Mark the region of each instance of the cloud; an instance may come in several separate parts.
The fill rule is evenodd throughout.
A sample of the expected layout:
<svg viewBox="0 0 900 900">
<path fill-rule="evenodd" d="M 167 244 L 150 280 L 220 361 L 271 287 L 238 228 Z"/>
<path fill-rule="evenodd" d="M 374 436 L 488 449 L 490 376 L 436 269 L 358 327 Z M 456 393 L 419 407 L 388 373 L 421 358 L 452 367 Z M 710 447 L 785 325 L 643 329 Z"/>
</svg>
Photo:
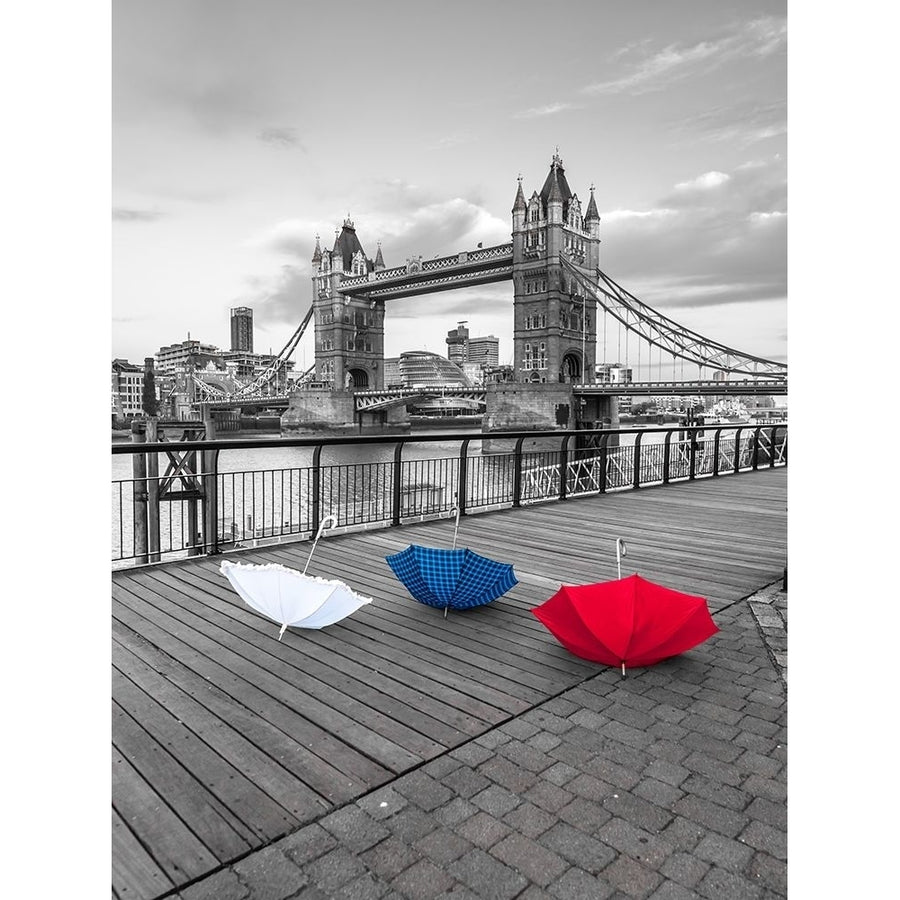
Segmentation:
<svg viewBox="0 0 900 900">
<path fill-rule="evenodd" d="M 786 298 L 787 292 L 787 247 L 786 170 L 781 156 L 736 167 L 728 172 L 705 172 L 677 184 L 649 210 L 617 210 L 601 214 L 601 269 L 640 299 L 657 309 L 715 306 Z"/>
<path fill-rule="evenodd" d="M 787 134 L 787 115 L 785 99 L 769 103 L 761 103 L 750 100 L 728 106 L 722 106 L 706 109 L 696 115 L 689 117 L 680 116 L 668 122 L 668 127 L 689 141 L 726 142 L 743 148 L 753 143 Z"/>
<path fill-rule="evenodd" d="M 246 305 L 254 309 L 254 320 L 262 326 L 277 324 L 299 325 L 312 301 L 311 273 L 308 264 L 284 264 L 275 274 L 268 276 L 251 276 L 246 279 L 248 291 L 233 300 L 232 306 Z"/>
<path fill-rule="evenodd" d="M 260 130 L 257 135 L 258 140 L 264 143 L 278 147 L 287 148 L 296 147 L 305 152 L 306 148 L 301 144 L 294 128 L 288 127 L 268 126 Z"/>
<path fill-rule="evenodd" d="M 585 86 L 582 91 L 588 94 L 639 94 L 667 88 L 672 82 L 694 75 L 708 73 L 731 61 L 743 58 L 768 56 L 782 49 L 786 43 L 787 25 L 783 18 L 766 17 L 748 22 L 716 38 L 700 41 L 691 45 L 671 44 L 638 62 L 625 75 Z M 631 56 L 631 48 L 624 48 L 619 57 Z"/>
<path fill-rule="evenodd" d="M 119 207 L 112 208 L 112 217 L 113 221 L 144 223 L 149 222 L 153 222 L 163 218 L 166 214 L 156 209 L 150 210 Z"/>
<path fill-rule="evenodd" d="M 522 119 L 526 119 L 550 116 L 561 112 L 579 108 L 577 105 L 566 102 L 556 102 L 550 104 L 521 111 L 513 115 L 513 118 Z"/>
</svg>

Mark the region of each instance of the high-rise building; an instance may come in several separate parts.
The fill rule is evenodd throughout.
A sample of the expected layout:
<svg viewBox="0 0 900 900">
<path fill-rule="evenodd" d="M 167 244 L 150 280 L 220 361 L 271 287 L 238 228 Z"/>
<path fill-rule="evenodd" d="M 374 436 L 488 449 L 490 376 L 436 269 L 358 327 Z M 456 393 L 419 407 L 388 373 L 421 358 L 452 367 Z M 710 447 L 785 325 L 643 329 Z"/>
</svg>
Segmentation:
<svg viewBox="0 0 900 900">
<path fill-rule="evenodd" d="M 448 347 L 448 357 L 451 361 L 460 366 L 469 361 L 468 355 L 469 335 L 469 331 L 466 325 L 466 321 L 460 321 L 457 325 L 456 329 L 448 332 L 446 340 Z"/>
<path fill-rule="evenodd" d="M 462 368 L 465 364 L 474 364 L 485 368 L 497 366 L 499 362 L 499 339 L 492 335 L 470 338 L 466 321 L 461 321 L 454 330 L 448 332 L 446 340 L 448 347 L 448 358 Z"/>
<path fill-rule="evenodd" d="M 247 307 L 231 308 L 231 351 L 253 352 L 253 310 Z"/>
</svg>

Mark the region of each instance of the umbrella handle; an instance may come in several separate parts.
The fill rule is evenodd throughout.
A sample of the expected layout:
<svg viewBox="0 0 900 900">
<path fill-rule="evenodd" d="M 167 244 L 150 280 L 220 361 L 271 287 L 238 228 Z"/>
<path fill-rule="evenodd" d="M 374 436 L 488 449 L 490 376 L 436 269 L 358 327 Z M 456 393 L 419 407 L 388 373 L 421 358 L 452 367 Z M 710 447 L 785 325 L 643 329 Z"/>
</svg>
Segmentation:
<svg viewBox="0 0 900 900">
<path fill-rule="evenodd" d="M 332 513 L 324 518 L 321 522 L 315 537 L 314 542 L 302 574 L 305 575 L 317 544 L 323 532 L 328 528 L 334 528 L 337 524 L 337 519 Z"/>
<path fill-rule="evenodd" d="M 620 538 L 616 538 L 616 549 L 617 561 L 618 577 L 620 581 L 622 577 L 621 570 L 621 558 L 627 556 L 627 549 L 624 541 Z"/>
<path fill-rule="evenodd" d="M 460 520 L 460 509 L 458 505 L 453 505 L 450 509 L 451 516 L 455 509 L 456 518 L 452 549 L 456 549 L 457 538 Z"/>
</svg>

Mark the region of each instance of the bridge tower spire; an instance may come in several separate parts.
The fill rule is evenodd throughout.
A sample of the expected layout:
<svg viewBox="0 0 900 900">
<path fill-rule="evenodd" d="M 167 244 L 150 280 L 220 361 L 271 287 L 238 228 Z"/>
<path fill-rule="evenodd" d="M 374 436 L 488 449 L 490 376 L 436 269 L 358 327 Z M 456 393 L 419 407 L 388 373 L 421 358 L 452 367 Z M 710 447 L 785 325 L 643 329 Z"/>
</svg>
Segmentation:
<svg viewBox="0 0 900 900">
<path fill-rule="evenodd" d="M 599 261 L 599 222 L 593 186 L 587 212 L 583 216 L 579 197 L 570 189 L 558 148 L 552 158 L 549 172 L 540 191 L 534 191 L 526 202 L 520 177 L 512 214 L 514 309 L 514 367 L 516 380 L 522 382 L 592 382 L 596 355 L 596 308 L 593 299 L 584 297 L 572 278 L 568 277 L 560 260 L 564 258 L 581 272 L 588 281 L 596 284 Z"/>
<path fill-rule="evenodd" d="M 316 381 L 328 383 L 335 390 L 354 388 L 383 388 L 384 331 L 384 303 L 380 300 L 371 301 L 366 298 L 342 295 L 337 289 L 344 277 L 366 275 L 373 279 L 375 270 L 385 268 L 380 246 L 375 262 L 368 258 L 357 235 L 355 226 L 348 213 L 341 228 L 335 230 L 335 241 L 332 250 L 321 251 L 318 237 L 312 260 L 312 281 L 315 330 Z"/>
</svg>

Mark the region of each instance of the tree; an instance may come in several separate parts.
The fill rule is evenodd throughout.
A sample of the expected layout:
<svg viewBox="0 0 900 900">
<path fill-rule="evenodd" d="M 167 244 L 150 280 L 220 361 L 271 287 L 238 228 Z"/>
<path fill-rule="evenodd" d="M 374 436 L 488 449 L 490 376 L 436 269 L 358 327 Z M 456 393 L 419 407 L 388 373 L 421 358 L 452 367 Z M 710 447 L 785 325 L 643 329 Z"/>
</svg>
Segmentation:
<svg viewBox="0 0 900 900">
<path fill-rule="evenodd" d="M 142 391 L 142 409 L 147 417 L 157 416 L 159 404 L 156 395 L 156 391 L 154 369 L 154 361 L 152 357 L 147 357 L 145 361 Z"/>
</svg>

